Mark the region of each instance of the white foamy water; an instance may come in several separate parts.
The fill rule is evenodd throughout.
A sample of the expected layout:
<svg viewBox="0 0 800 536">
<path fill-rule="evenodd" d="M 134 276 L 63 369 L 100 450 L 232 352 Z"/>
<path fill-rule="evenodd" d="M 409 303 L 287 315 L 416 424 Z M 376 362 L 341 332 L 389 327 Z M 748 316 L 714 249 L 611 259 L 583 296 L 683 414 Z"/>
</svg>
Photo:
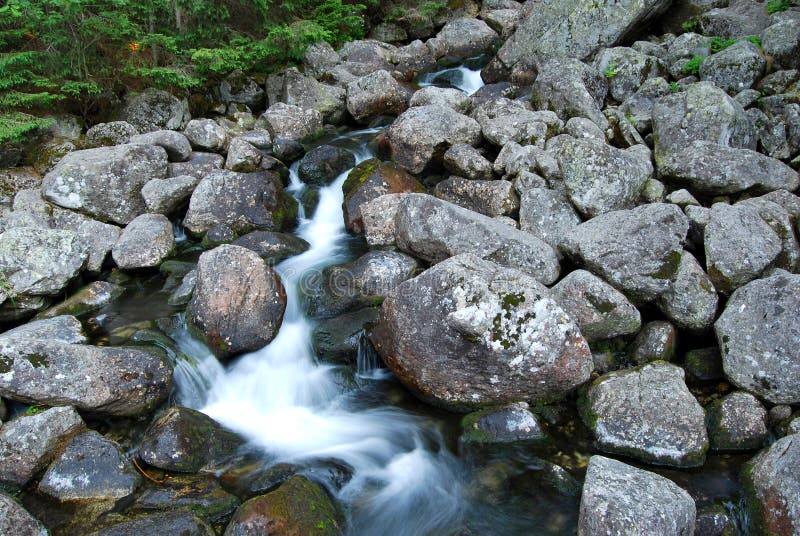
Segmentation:
<svg viewBox="0 0 800 536">
<path fill-rule="evenodd" d="M 180 402 L 192 405 L 248 439 L 252 445 L 262 449 L 274 463 L 289 462 L 300 463 L 334 459 L 350 467 L 353 477 L 335 494 L 348 508 L 348 523 L 350 534 L 367 535 L 419 536 L 429 534 L 447 534 L 458 527 L 463 507 L 461 466 L 444 445 L 441 433 L 431 422 L 396 407 L 368 407 L 358 398 L 361 389 L 388 376 L 386 371 L 377 369 L 377 358 L 362 347 L 356 383 L 346 381 L 339 368 L 319 362 L 312 349 L 311 336 L 314 324 L 304 313 L 300 289 L 303 278 L 329 265 L 349 260 L 344 247 L 347 238 L 342 213 L 342 185 L 348 173 L 343 173 L 330 185 L 320 190 L 318 206 L 310 219 L 302 218 L 297 234 L 310 243 L 310 249 L 275 266 L 287 291 L 287 306 L 280 332 L 266 348 L 243 356 L 225 371 L 208 352 L 192 346 L 192 339 L 177 341 L 182 352 L 198 357 L 193 374 L 181 366 L 176 373 Z M 347 140 L 359 142 L 353 153 L 359 162 L 372 156 L 366 145 L 378 130 L 356 131 L 332 142 L 347 145 Z M 296 175 L 296 164 L 291 167 L 290 192 L 299 197 L 305 188 Z"/>
<path fill-rule="evenodd" d="M 420 76 L 417 82 L 420 87 L 426 87 L 434 85 L 439 86 L 449 86 L 459 89 L 469 95 L 473 94 L 485 84 L 480 76 L 481 68 L 473 69 L 462 65 L 438 71 L 424 74 Z"/>
</svg>

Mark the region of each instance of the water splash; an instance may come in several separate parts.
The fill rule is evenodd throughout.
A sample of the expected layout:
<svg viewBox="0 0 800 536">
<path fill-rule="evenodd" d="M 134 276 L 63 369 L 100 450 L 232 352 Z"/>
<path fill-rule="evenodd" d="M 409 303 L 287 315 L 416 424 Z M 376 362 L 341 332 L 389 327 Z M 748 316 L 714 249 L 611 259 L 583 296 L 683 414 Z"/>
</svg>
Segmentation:
<svg viewBox="0 0 800 536">
<path fill-rule="evenodd" d="M 445 69 L 420 75 L 416 83 L 421 87 L 435 86 L 440 87 L 450 87 L 458 89 L 462 91 L 468 95 L 472 95 L 482 87 L 484 83 L 481 77 L 481 68 L 474 68 L 464 65 Z"/>
</svg>

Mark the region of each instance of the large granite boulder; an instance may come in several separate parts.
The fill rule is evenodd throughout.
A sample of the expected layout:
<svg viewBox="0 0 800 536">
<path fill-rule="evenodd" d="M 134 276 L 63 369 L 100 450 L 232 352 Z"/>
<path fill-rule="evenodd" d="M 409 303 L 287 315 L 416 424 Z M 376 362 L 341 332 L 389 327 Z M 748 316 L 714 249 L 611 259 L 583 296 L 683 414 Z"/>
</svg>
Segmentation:
<svg viewBox="0 0 800 536">
<path fill-rule="evenodd" d="M 382 115 L 399 115 L 407 108 L 410 91 L 397 82 L 387 70 L 379 70 L 352 81 L 347 88 L 347 109 L 356 121 L 362 123 L 367 123 L 372 119 Z"/>
<path fill-rule="evenodd" d="M 158 266 L 164 259 L 172 253 L 175 245 L 172 224 L 165 216 L 158 214 L 144 214 L 137 217 L 130 223 L 124 229 L 112 250 L 112 256 L 119 267 L 123 269 L 129 269 L 150 268 Z"/>
<path fill-rule="evenodd" d="M 270 106 L 264 113 L 259 120 L 269 131 L 273 138 L 283 138 L 293 140 L 300 140 L 312 137 L 319 134 L 323 128 L 323 115 L 319 111 L 312 109 L 305 110 L 301 107 L 280 102 Z"/>
<path fill-rule="evenodd" d="M 193 148 L 197 150 L 213 152 L 224 152 L 227 148 L 229 140 L 227 131 L 219 124 L 212 119 L 194 119 L 190 121 L 185 128 L 184 133 Z"/>
<path fill-rule="evenodd" d="M 276 95 L 270 96 L 270 105 L 280 102 L 309 111 L 318 112 L 326 123 L 339 124 L 345 119 L 347 114 L 346 99 L 346 90 L 336 86 L 322 83 L 309 76 L 304 75 L 294 68 L 290 68 L 279 75 L 280 88 Z"/>
<path fill-rule="evenodd" d="M 316 186 L 320 186 L 330 184 L 341 174 L 354 166 L 356 162 L 355 157 L 352 152 L 340 147 L 329 145 L 321 145 L 306 153 L 301 160 L 297 170 L 299 178 L 305 183 Z"/>
<path fill-rule="evenodd" d="M 597 447 L 606 452 L 629 456 L 654 464 L 681 467 L 695 467 L 703 464 L 709 445 L 705 421 L 705 413 L 684 382 L 684 370 L 659 360 L 636 368 L 606 374 L 594 381 L 581 405 L 582 417 L 585 423 L 595 434 Z"/>
<path fill-rule="evenodd" d="M 201 254 L 197 267 L 197 283 L 188 310 L 189 323 L 202 334 L 210 349 L 220 358 L 228 358 L 240 353 L 259 349 L 267 344 L 276 336 L 281 324 L 286 304 L 286 295 L 279 277 L 255 252 L 239 246 L 223 245 Z"/>
<path fill-rule="evenodd" d="M 669 288 L 659 296 L 656 304 L 668 319 L 681 328 L 696 332 L 701 332 L 711 328 L 716 317 L 718 298 L 714 285 L 697 260 L 691 253 L 684 251 L 681 256 L 681 260 L 674 278 Z"/>
<path fill-rule="evenodd" d="M 550 296 L 546 288 L 530 276 L 465 253 L 443 261 L 417 277 L 401 284 L 386 297 L 381 318 L 373 329 L 371 339 L 386 364 L 409 389 L 426 401 L 458 412 L 489 404 L 524 400 L 537 401 L 560 397 L 587 380 L 593 368 L 590 350 L 578 328 Z"/>
<path fill-rule="evenodd" d="M 472 180 L 456 176 L 452 176 L 447 179 L 438 183 L 434 190 L 434 195 L 439 198 L 484 215 L 492 217 L 499 216 L 508 216 L 519 211 L 520 201 L 511 182 L 503 180 Z"/>
<path fill-rule="evenodd" d="M 482 20 L 470 17 L 460 17 L 448 21 L 435 37 L 428 40 L 426 44 L 435 59 L 446 57 L 453 59 L 461 59 L 479 55 L 491 51 L 492 47 L 499 41 L 499 35 Z"/>
<path fill-rule="evenodd" d="M 687 492 L 665 477 L 606 457 L 595 455 L 590 458 L 581 499 L 578 529 L 579 536 L 599 536 L 613 534 L 624 534 L 630 536 L 645 536 L 657 534 L 663 536 L 693 536 L 695 532 L 696 510 L 695 502 Z"/>
<path fill-rule="evenodd" d="M 167 153 L 161 146 L 127 144 L 117 146 L 75 151 L 67 154 L 43 179 L 42 190 L 44 198 L 56 205 L 86 213 L 99 220 L 127 225 L 136 216 L 147 211 L 140 189 L 150 180 L 164 178 L 167 174 Z"/>
<path fill-rule="evenodd" d="M 601 276 L 636 302 L 645 302 L 653 300 L 668 289 L 679 268 L 684 242 L 689 226 L 688 220 L 678 206 L 659 203 L 642 205 L 634 209 L 610 212 L 596 217 L 578 226 L 569 233 L 563 246 L 567 253 L 590 271 Z"/>
<path fill-rule="evenodd" d="M 733 451 L 758 449 L 766 444 L 769 438 L 768 421 L 768 412 L 753 394 L 740 391 L 736 391 L 714 401 L 706 407 L 707 417 L 707 424 L 711 449 L 719 451 Z"/>
<path fill-rule="evenodd" d="M 722 355 L 725 374 L 735 384 L 775 404 L 795 404 L 800 402 L 800 363 L 797 359 L 797 347 L 795 342 L 800 336 L 800 317 L 796 314 L 800 305 L 800 275 L 779 271 L 769 277 L 753 281 L 736 290 L 731 296 L 722 314 L 715 324 L 715 330 Z"/>
<path fill-rule="evenodd" d="M 189 160 L 192 152 L 191 144 L 184 134 L 171 130 L 159 130 L 148 132 L 131 136 L 130 143 L 136 144 L 155 145 L 163 147 L 167 153 L 168 157 L 171 162 L 183 162 Z"/>
<path fill-rule="evenodd" d="M 131 96 L 126 102 L 122 112 L 123 118 L 143 133 L 164 129 L 171 130 L 183 130 L 191 118 L 187 99 L 181 100 L 165 91 L 151 88 Z"/>
<path fill-rule="evenodd" d="M 608 126 L 608 122 L 601 110 L 608 90 L 606 78 L 597 70 L 573 58 L 556 58 L 543 63 L 531 91 L 531 102 L 534 108 L 540 110 L 553 110 L 564 122 L 573 117 L 579 117 L 589 119 L 604 131 Z"/>
<path fill-rule="evenodd" d="M 45 526 L 24 509 L 15 499 L 3 492 L 0 492 L 0 533 L 9 535 L 22 536 L 48 536 L 49 533 Z"/>
</svg>

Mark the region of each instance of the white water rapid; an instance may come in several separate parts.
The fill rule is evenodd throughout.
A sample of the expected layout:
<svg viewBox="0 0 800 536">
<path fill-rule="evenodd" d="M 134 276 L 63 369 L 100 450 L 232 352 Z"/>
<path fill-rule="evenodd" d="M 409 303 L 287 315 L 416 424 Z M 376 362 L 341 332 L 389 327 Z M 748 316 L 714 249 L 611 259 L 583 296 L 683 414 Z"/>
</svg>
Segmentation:
<svg viewBox="0 0 800 536">
<path fill-rule="evenodd" d="M 272 463 L 311 463 L 315 460 L 335 460 L 348 466 L 353 476 L 340 490 L 331 489 L 348 509 L 348 534 L 369 535 L 415 536 L 447 534 L 458 529 L 463 507 L 463 481 L 459 461 L 446 449 L 441 433 L 432 422 L 401 409 L 364 401 L 370 383 L 391 377 L 385 370 L 376 369 L 377 359 L 362 347 L 356 379 L 348 381 L 341 367 L 320 363 L 310 347 L 314 323 L 304 313 L 301 289 L 303 278 L 329 265 L 349 260 L 344 247 L 347 241 L 342 212 L 342 188 L 347 172 L 319 191 L 319 202 L 312 218 L 301 217 L 298 235 L 310 243 L 310 249 L 275 266 L 287 291 L 287 306 L 280 332 L 267 347 L 242 357 L 226 370 L 189 335 L 177 337 L 180 350 L 197 359 L 197 363 L 175 369 L 180 402 L 199 409 L 241 435 L 269 456 Z M 378 129 L 353 132 L 329 142 L 352 150 L 358 162 L 371 157 L 368 146 Z M 299 198 L 305 187 L 296 174 L 297 162 L 292 167 L 289 191 Z"/>
<path fill-rule="evenodd" d="M 469 95 L 473 94 L 484 85 L 481 75 L 481 67 L 471 68 L 465 65 L 461 65 L 442 70 L 420 75 L 416 83 L 421 87 L 436 86 L 457 88 Z"/>
</svg>

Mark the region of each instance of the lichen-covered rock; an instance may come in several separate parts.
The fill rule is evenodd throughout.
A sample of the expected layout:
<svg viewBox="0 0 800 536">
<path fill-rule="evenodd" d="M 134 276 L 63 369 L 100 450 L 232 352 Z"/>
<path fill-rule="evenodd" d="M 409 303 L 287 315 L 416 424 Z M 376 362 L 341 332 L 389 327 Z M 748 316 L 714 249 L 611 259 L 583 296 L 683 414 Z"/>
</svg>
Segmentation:
<svg viewBox="0 0 800 536">
<path fill-rule="evenodd" d="M 704 13 L 699 19 L 699 27 L 704 35 L 720 36 L 725 39 L 739 39 L 744 37 L 758 34 L 769 25 L 769 16 L 764 4 L 754 0 L 734 0 Z"/>
<path fill-rule="evenodd" d="M 16 295 L 54 295 L 60 292 L 80 271 L 85 265 L 88 255 L 87 248 L 75 232 L 64 230 L 56 230 L 25 227 L 17 227 L 0 234 L 0 269 L 9 287 L 0 290 L 0 296 L 3 302 L 12 293 Z"/>
<path fill-rule="evenodd" d="M 715 203 L 711 208 L 710 218 L 704 232 L 704 240 L 707 271 L 716 289 L 721 292 L 728 293 L 756 278 L 775 261 L 781 252 L 782 246 L 780 236 L 760 217 L 757 207 L 746 204 L 728 205 L 723 203 Z"/>
<path fill-rule="evenodd" d="M 409 194 L 400 201 L 395 217 L 395 233 L 397 246 L 402 250 L 431 263 L 440 262 L 452 256 L 464 253 L 471 253 L 502 265 L 517 269 L 535 278 L 544 284 L 551 284 L 556 280 L 560 269 L 555 251 L 546 243 L 529 233 L 517 230 L 499 221 L 425 194 Z"/>
<path fill-rule="evenodd" d="M 393 163 L 382 162 L 377 159 L 369 159 L 360 163 L 351 171 L 342 187 L 344 195 L 343 210 L 346 227 L 349 231 L 356 233 L 362 233 L 365 229 L 362 210 L 365 205 L 375 199 L 384 195 L 412 192 L 425 192 L 425 187 L 411 175 Z"/>
<path fill-rule="evenodd" d="M 202 151 L 217 152 L 223 152 L 226 148 L 228 144 L 228 135 L 226 130 L 216 122 L 210 119 L 192 119 L 187 125 L 184 131 L 185 135 L 194 149 Z"/>
<path fill-rule="evenodd" d="M 31 322 L 0 335 L 0 393 L 3 397 L 27 403 L 55 406 L 70 405 L 93 414 L 122 416 L 137 415 L 148 412 L 165 400 L 172 387 L 172 369 L 162 352 L 146 347 L 96 347 L 87 345 L 78 320 L 69 315 Z"/>
<path fill-rule="evenodd" d="M 461 114 L 467 114 L 471 107 L 471 100 L 463 91 L 453 88 L 441 88 L 434 86 L 428 86 L 417 91 L 410 97 L 409 106 L 414 107 L 430 105 L 437 105 L 449 107 Z"/>
<path fill-rule="evenodd" d="M 763 405 L 751 394 L 739 391 L 730 394 L 709 404 L 706 409 L 706 417 L 711 449 L 721 451 L 751 450 L 761 448 L 769 440 L 769 431 L 767 425 L 767 412 Z"/>
<path fill-rule="evenodd" d="M 448 21 L 434 38 L 429 39 L 426 44 L 435 59 L 446 57 L 454 59 L 467 58 L 488 52 L 499 41 L 499 36 L 484 21 L 469 17 L 462 17 Z"/>
<path fill-rule="evenodd" d="M 596 141 L 576 139 L 568 141 L 560 146 L 557 155 L 567 192 L 574 206 L 587 218 L 615 210 L 630 208 L 635 205 L 647 180 L 652 177 L 652 165 L 635 155 Z"/>
<path fill-rule="evenodd" d="M 347 109 L 356 121 L 362 123 L 367 123 L 372 119 L 381 115 L 398 115 L 407 109 L 410 92 L 394 79 L 387 70 L 379 70 L 350 82 L 347 87 Z"/>
<path fill-rule="evenodd" d="M 137 495 L 136 500 L 130 508 L 132 512 L 146 512 L 159 511 L 186 512 L 193 513 L 205 521 L 211 523 L 218 523 L 226 521 L 234 512 L 240 503 L 239 499 L 222 488 L 216 478 L 212 475 L 171 475 L 165 482 L 155 485 L 149 485 Z"/>
<path fill-rule="evenodd" d="M 190 197 L 192 193 L 200 181 L 199 178 L 189 175 L 179 175 L 181 176 L 171 177 L 164 179 L 154 179 L 146 183 L 143 187 L 141 193 L 146 205 L 148 212 L 155 214 L 170 215 L 181 207 Z"/>
<path fill-rule="evenodd" d="M 663 78 L 651 78 L 646 81 L 631 95 L 624 100 L 619 108 L 621 112 L 626 118 L 630 118 L 630 121 L 641 135 L 646 135 L 652 131 L 652 109 L 657 99 L 671 94 L 671 88 L 667 81 Z"/>
<path fill-rule="evenodd" d="M 736 290 L 731 296 L 722 314 L 715 324 L 715 329 L 722 356 L 726 376 L 735 384 L 773 403 L 794 404 L 800 402 L 800 365 L 796 358 L 796 346 L 794 342 L 800 334 L 800 321 L 796 312 L 800 306 L 800 276 L 777 270 L 771 277 L 753 281 Z"/>
<path fill-rule="evenodd" d="M 710 328 L 715 320 L 718 300 L 715 287 L 709 277 L 691 253 L 684 251 L 674 279 L 668 289 L 660 295 L 656 303 L 665 316 L 680 328 L 696 332 L 703 331 Z"/>
<path fill-rule="evenodd" d="M 31 415 L 24 415 L 4 424 L 0 430 L 0 480 L 22 487 L 51 462 L 59 450 L 73 436 L 85 430 L 86 426 L 78 413 L 71 407 L 56 407 Z"/>
<path fill-rule="evenodd" d="M 788 19 L 776 23 L 765 29 L 761 35 L 761 41 L 764 53 L 775 59 L 779 65 L 786 69 L 796 69 L 800 68 L 800 20 L 794 19 Z"/>
<path fill-rule="evenodd" d="M 747 508 L 751 516 L 751 528 L 762 534 L 795 534 L 800 526 L 800 476 L 796 468 L 800 465 L 800 434 L 793 434 L 780 439 L 759 454 L 744 467 L 741 475 Z"/>
<path fill-rule="evenodd" d="M 279 233 L 268 231 L 253 231 L 238 238 L 232 242 L 232 245 L 243 247 L 253 251 L 266 261 L 271 267 L 292 256 L 300 254 L 309 248 L 308 242 L 292 234 L 286 233 Z"/>
<path fill-rule="evenodd" d="M 693 499 L 687 492 L 665 477 L 596 454 L 590 458 L 581 499 L 578 529 L 579 536 L 598 536 L 612 534 L 623 534 L 631 536 L 644 536 L 655 534 L 666 536 L 691 536 L 695 535 L 696 507 Z"/>
<path fill-rule="evenodd" d="M 205 469 L 211 469 L 231 458 L 244 443 L 242 438 L 236 434 L 223 428 L 220 424 L 199 411 L 183 407 L 173 406 L 155 418 L 146 431 L 138 449 L 138 457 L 151 466 L 170 471 L 186 473 L 195 473 Z"/>
<path fill-rule="evenodd" d="M 629 348 L 629 356 L 632 361 L 638 364 L 642 364 L 658 360 L 671 361 L 675 355 L 678 344 L 678 333 L 675 326 L 665 321 L 657 320 L 646 323 L 640 331 Z"/>
<path fill-rule="evenodd" d="M 175 245 L 172 224 L 166 217 L 160 214 L 144 214 L 137 217 L 126 226 L 112 250 L 112 256 L 119 267 L 125 269 L 151 268 L 157 266 L 168 256 L 172 253 Z"/>
<path fill-rule="evenodd" d="M 573 58 L 556 58 L 548 61 L 542 65 L 531 91 L 531 102 L 534 108 L 540 110 L 545 109 L 554 111 L 564 122 L 573 117 L 582 117 L 592 120 L 602 131 L 608 127 L 608 122 L 601 110 L 608 89 L 605 77 L 595 69 Z"/>
<path fill-rule="evenodd" d="M 395 243 L 396 233 L 395 217 L 401 201 L 406 194 L 385 194 L 360 205 L 365 238 L 367 242 L 370 246 L 379 246 L 392 245 Z"/>
<path fill-rule="evenodd" d="M 438 183 L 434 190 L 434 195 L 439 198 L 487 216 L 493 217 L 501 215 L 509 215 L 518 211 L 520 201 L 511 182 L 502 180 L 472 180 L 456 176 L 452 176 L 447 179 Z"/>
<path fill-rule="evenodd" d="M 296 475 L 289 479 L 274 491 L 251 499 L 240 506 L 229 523 L 225 531 L 224 536 L 261 536 L 265 534 L 280 536 L 306 535 L 311 536 L 336 536 L 342 533 L 344 525 L 344 518 L 321 486 L 310 481 L 304 476 Z"/>
<path fill-rule="evenodd" d="M 487 74 L 483 77 L 488 81 L 496 81 L 513 71 L 528 71 L 543 63 L 547 58 L 567 56 L 582 59 L 587 57 L 602 47 L 611 46 L 626 39 L 629 35 L 665 10 L 670 4 L 662 0 L 647 0 L 626 4 L 604 0 L 599 2 L 560 2 L 538 5 L 528 13 L 519 24 L 515 33 L 506 41 L 487 68 Z"/>
<path fill-rule="evenodd" d="M 481 444 L 494 443 L 504 443 L 524 441 L 540 441 L 547 438 L 547 434 L 536 415 L 531 412 L 527 403 L 523 402 L 518 402 L 499 407 L 495 407 L 471 413 L 462 418 L 462 434 L 460 438 L 460 442 Z"/>
<path fill-rule="evenodd" d="M 219 94 L 222 102 L 227 105 L 232 103 L 243 104 L 252 110 L 264 107 L 265 92 L 263 88 L 256 80 L 246 75 L 240 70 L 235 70 L 222 80 L 219 85 Z"/>
<path fill-rule="evenodd" d="M 185 134 L 171 130 L 159 130 L 135 135 L 130 137 L 130 143 L 136 144 L 153 145 L 161 146 L 167 153 L 168 157 L 171 162 L 184 162 L 190 159 L 192 151 L 191 145 Z"/>
<path fill-rule="evenodd" d="M 610 212 L 596 217 L 576 227 L 566 238 L 563 249 L 589 270 L 604 278 L 635 302 L 652 301 L 668 289 L 678 270 L 689 223 L 682 211 L 675 205 L 656 203 L 641 206 L 634 209 Z"/>
<path fill-rule="evenodd" d="M 201 152 L 191 152 L 189 160 L 185 162 L 180 162 L 170 163 L 168 169 L 167 177 L 176 177 L 186 175 L 193 176 L 199 180 L 215 170 L 223 167 L 225 160 L 224 156 L 213 153 Z"/>
<path fill-rule="evenodd" d="M 354 362 L 359 346 L 364 335 L 366 325 L 374 323 L 379 315 L 379 308 L 373 307 L 367 307 L 356 311 L 320 321 L 315 327 L 312 336 L 312 343 L 316 354 L 323 360 Z"/>
<path fill-rule="evenodd" d="M 346 98 L 346 89 L 320 82 L 313 78 L 305 75 L 293 68 L 289 68 L 281 74 L 281 85 L 279 93 L 274 97 L 270 96 L 270 104 L 274 105 L 279 102 L 298 107 L 303 110 L 318 112 L 326 123 L 338 124 L 343 122 L 347 115 Z"/>
<path fill-rule="evenodd" d="M 594 59 L 594 66 L 599 72 L 604 73 L 608 81 L 610 96 L 619 103 L 634 94 L 647 80 L 666 74 L 666 66 L 657 58 L 640 52 L 632 48 L 626 47 L 614 47 L 601 50 Z"/>
<path fill-rule="evenodd" d="M 122 230 L 118 226 L 100 222 L 73 211 L 53 207 L 50 223 L 54 229 L 73 231 L 77 236 L 78 240 L 88 252 L 85 269 L 90 272 L 100 272 L 108 255 Z"/>
<path fill-rule="evenodd" d="M 734 95 L 742 90 L 751 88 L 763 75 L 766 65 L 766 60 L 759 52 L 758 46 L 748 40 L 742 40 L 705 59 L 700 66 L 700 80 L 711 82 L 728 93 Z"/>
<path fill-rule="evenodd" d="M 236 232 L 242 233 L 257 229 L 276 231 L 287 229 L 294 225 L 297 217 L 297 201 L 284 191 L 282 181 L 273 174 L 261 172 L 251 173 L 239 173 L 226 170 L 218 170 L 211 173 L 201 180 L 193 192 L 183 224 L 192 233 L 203 234 L 215 225 L 224 224 Z"/>
<path fill-rule="evenodd" d="M 0 492 L 0 533 L 9 535 L 22 536 L 48 536 L 49 533 L 45 526 L 24 509 L 18 502 L 4 492 Z"/>
<path fill-rule="evenodd" d="M 125 120 L 136 127 L 141 133 L 164 129 L 173 130 L 183 130 L 191 118 L 187 99 L 181 100 L 165 91 L 150 88 L 127 99 L 122 114 Z"/>
<path fill-rule="evenodd" d="M 582 220 L 569 200 L 564 194 L 555 190 L 537 187 L 529 189 L 522 194 L 520 202 L 519 220 L 521 229 L 538 237 L 549 244 L 555 249 L 560 247 L 568 233 L 580 224 Z"/>
<path fill-rule="evenodd" d="M 344 148 L 328 145 L 321 145 L 306 153 L 301 160 L 297 170 L 299 178 L 305 183 L 317 186 L 323 186 L 331 183 L 341 174 L 354 166 L 356 162 L 354 154 Z"/>
<path fill-rule="evenodd" d="M 263 121 L 273 138 L 284 138 L 292 140 L 300 140 L 312 137 L 320 133 L 323 128 L 323 116 L 318 110 L 305 110 L 297 106 L 278 102 L 270 106 L 261 117 L 259 121 Z"/>
<path fill-rule="evenodd" d="M 466 144 L 455 144 L 447 150 L 444 154 L 443 160 L 445 168 L 455 175 L 471 179 L 478 179 L 489 180 L 494 178 L 492 163 L 487 160 L 478 150 L 471 146 Z"/>
<path fill-rule="evenodd" d="M 225 164 L 225 168 L 233 171 L 242 172 L 253 172 L 257 170 L 263 157 L 262 153 L 252 145 L 246 141 L 240 138 L 235 138 L 229 144 L 227 156 Z"/>
<path fill-rule="evenodd" d="M 190 513 L 184 512 L 166 512 L 153 514 L 135 518 L 92 533 L 90 536 L 136 536 L 159 533 L 186 536 L 216 536 L 213 528 L 204 521 Z"/>
<path fill-rule="evenodd" d="M 590 343 L 623 335 L 629 335 L 637 332 L 641 326 L 641 314 L 627 299 L 624 295 L 599 278 L 584 270 L 574 270 L 551 289 L 552 296 L 578 326 L 584 338 Z"/>
<path fill-rule="evenodd" d="M 500 147 L 512 142 L 542 146 L 547 137 L 551 124 L 557 131 L 563 123 L 557 116 L 546 111 L 533 112 L 520 102 L 501 97 L 496 99 L 489 100 L 474 106 L 471 115 L 481 126 L 484 138 L 493 144 Z"/>
<path fill-rule="evenodd" d="M 167 153 L 162 147 L 151 145 L 126 144 L 117 146 L 75 151 L 67 154 L 43 179 L 42 190 L 44 198 L 56 205 L 86 213 L 95 218 L 120 224 L 126 224 L 147 210 L 140 190 L 149 180 L 165 178 L 167 173 Z"/>
<path fill-rule="evenodd" d="M 123 453 L 119 445 L 95 431 L 89 431 L 74 437 L 63 453 L 47 470 L 38 486 L 39 492 L 54 498 L 61 502 L 76 501 L 116 500 L 130 496 L 141 481 L 141 477 L 132 464 Z"/>
<path fill-rule="evenodd" d="M 587 426 L 595 433 L 597 446 L 601 451 L 630 456 L 649 463 L 682 467 L 693 467 L 702 465 L 709 445 L 705 422 L 705 413 L 684 382 L 684 373 L 681 368 L 661 361 L 657 361 L 632 369 L 609 373 L 596 379 L 588 391 L 582 409 L 582 417 Z"/>
<path fill-rule="evenodd" d="M 306 71 L 319 78 L 334 67 L 340 60 L 337 53 L 329 43 L 323 41 L 308 46 L 303 54 L 302 61 L 306 68 Z"/>
<path fill-rule="evenodd" d="M 444 261 L 397 287 L 384 299 L 382 317 L 373 329 L 371 339 L 387 365 L 409 389 L 425 400 L 447 408 L 461 411 L 489 404 L 524 400 L 541 401 L 559 397 L 587 380 L 593 368 L 590 350 L 578 329 L 540 283 L 519 271 L 465 254 Z"/>
<path fill-rule="evenodd" d="M 262 348 L 274 338 L 280 327 L 286 305 L 286 295 L 279 277 L 255 252 L 239 246 L 223 245 L 201 254 L 197 267 L 197 283 L 189 307 L 187 316 L 191 325 L 203 335 L 210 349 L 220 358 L 229 358 L 237 354 Z"/>
<path fill-rule="evenodd" d="M 139 133 L 137 129 L 129 123 L 124 121 L 113 121 L 108 123 L 100 123 L 88 129 L 86 133 L 86 146 L 90 148 L 119 145 L 129 143 L 131 138 Z M 134 144 L 139 142 L 130 142 Z"/>
<path fill-rule="evenodd" d="M 409 172 L 419 174 L 431 164 L 440 162 L 443 154 L 451 146 L 457 143 L 464 143 L 475 146 L 481 141 L 481 127 L 475 120 L 461 114 L 448 107 L 437 105 L 412 107 L 401 114 L 386 131 L 386 138 L 394 161 Z"/>
</svg>

